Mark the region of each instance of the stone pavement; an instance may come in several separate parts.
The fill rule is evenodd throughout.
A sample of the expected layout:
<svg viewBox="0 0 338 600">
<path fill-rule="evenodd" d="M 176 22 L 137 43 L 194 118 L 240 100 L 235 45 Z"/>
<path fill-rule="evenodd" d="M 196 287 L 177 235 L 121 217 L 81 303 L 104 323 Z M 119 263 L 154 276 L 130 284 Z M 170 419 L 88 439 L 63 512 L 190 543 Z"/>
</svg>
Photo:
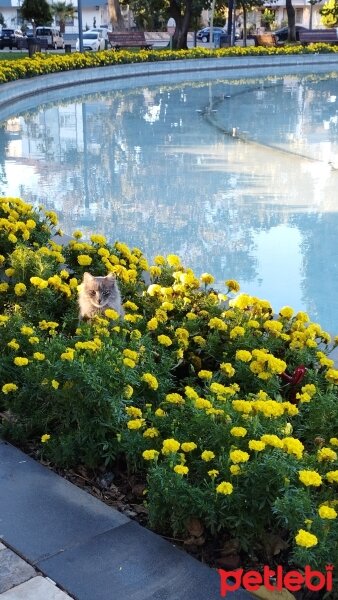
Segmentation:
<svg viewBox="0 0 338 600">
<path fill-rule="evenodd" d="M 212 600 L 220 598 L 219 578 L 216 571 L 199 562 L 164 539 L 139 525 L 35 461 L 9 444 L 0 440 L 0 538 L 3 542 L 0 553 L 0 600 L 66 600 L 69 596 L 78 600 Z M 243 590 L 227 594 L 227 600 L 252 600 L 252 596 Z"/>
</svg>

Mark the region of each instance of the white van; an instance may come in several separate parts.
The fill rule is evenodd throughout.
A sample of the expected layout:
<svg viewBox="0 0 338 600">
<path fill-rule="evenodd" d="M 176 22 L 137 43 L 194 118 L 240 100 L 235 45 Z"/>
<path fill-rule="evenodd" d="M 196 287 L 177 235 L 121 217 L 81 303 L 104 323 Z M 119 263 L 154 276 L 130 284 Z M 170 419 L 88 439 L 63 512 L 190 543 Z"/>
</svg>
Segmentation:
<svg viewBox="0 0 338 600">
<path fill-rule="evenodd" d="M 64 49 L 65 45 L 63 37 L 58 28 L 46 26 L 38 26 L 36 29 L 36 38 L 44 39 L 47 40 L 49 48 L 60 49 L 58 48 Z"/>
</svg>

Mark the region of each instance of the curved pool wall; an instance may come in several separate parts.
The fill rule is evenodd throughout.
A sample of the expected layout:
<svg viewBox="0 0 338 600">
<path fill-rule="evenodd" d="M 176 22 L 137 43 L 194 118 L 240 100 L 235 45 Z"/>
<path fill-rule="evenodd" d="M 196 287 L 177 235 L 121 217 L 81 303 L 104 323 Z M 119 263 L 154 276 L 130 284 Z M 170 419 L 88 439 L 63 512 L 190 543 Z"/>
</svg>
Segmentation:
<svg viewBox="0 0 338 600">
<path fill-rule="evenodd" d="M 158 83 L 169 84 L 187 81 L 196 81 L 198 74 L 198 81 L 208 80 L 212 76 L 218 76 L 224 78 L 232 78 L 238 74 L 242 77 L 246 77 L 299 73 L 323 72 L 332 69 L 338 69 L 338 54 L 310 54 L 308 55 L 289 55 L 230 57 L 225 57 L 205 59 L 194 59 L 148 63 L 127 64 L 67 71 L 19 80 L 0 85 L 0 121 L 8 118 L 17 112 L 30 109 L 36 106 L 37 100 L 41 103 L 67 99 L 88 92 L 88 85 L 95 84 L 95 91 L 100 92 L 110 90 L 135 88 Z"/>
</svg>

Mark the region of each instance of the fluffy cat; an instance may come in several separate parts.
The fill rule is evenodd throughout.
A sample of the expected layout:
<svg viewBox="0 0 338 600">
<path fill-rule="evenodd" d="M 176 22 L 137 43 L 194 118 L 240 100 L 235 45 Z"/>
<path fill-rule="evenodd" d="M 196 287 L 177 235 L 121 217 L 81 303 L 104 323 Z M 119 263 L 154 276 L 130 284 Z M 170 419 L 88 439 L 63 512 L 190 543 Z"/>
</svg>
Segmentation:
<svg viewBox="0 0 338 600">
<path fill-rule="evenodd" d="M 79 316 L 80 320 L 90 320 L 96 315 L 102 313 L 108 308 L 113 309 L 122 316 L 124 315 L 120 291 L 115 276 L 111 273 L 106 276 L 92 276 L 89 272 L 84 272 L 83 281 L 79 293 L 78 300 L 80 311 Z"/>
</svg>

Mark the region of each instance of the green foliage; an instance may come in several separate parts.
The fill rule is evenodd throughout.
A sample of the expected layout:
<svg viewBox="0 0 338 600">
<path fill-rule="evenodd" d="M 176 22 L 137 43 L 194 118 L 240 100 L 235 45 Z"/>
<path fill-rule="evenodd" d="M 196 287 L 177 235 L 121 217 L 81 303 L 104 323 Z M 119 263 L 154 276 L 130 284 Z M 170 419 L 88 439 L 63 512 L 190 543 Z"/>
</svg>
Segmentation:
<svg viewBox="0 0 338 600">
<path fill-rule="evenodd" d="M 48 0 L 23 0 L 20 10 L 21 17 L 29 22 L 34 21 L 36 26 L 43 25 L 50 25 L 52 22 L 52 15 L 51 8 L 47 1 Z"/>
<path fill-rule="evenodd" d="M 109 244 L 103 235 L 92 235 L 85 241 L 78 230 L 64 247 L 57 243 L 57 218 L 53 212 L 36 209 L 15 198 L 0 199 L 0 262 L 3 274 L 0 283 L 0 321 L 2 349 L 0 368 L 0 410 L 3 416 L 1 434 L 19 443 L 33 442 L 42 455 L 58 465 L 111 466 L 121 459 L 148 482 L 147 506 L 151 525 L 164 532 L 187 535 L 189 523 L 198 521 L 207 539 L 218 536 L 240 540 L 242 550 L 255 552 L 264 563 L 270 560 L 264 541 L 270 534 L 278 537 L 288 549 L 290 562 L 320 568 L 335 560 L 338 536 L 336 487 L 338 483 L 338 372 L 328 354 L 337 343 L 318 324 L 310 322 L 307 314 L 285 306 L 275 316 L 269 302 L 244 294 L 237 295 L 240 286 L 233 280 L 226 280 L 227 296 L 211 288 L 215 278 L 208 273 L 197 276 L 174 255 L 156 257 L 150 266 L 140 250 L 118 242 Z M 124 302 L 125 317 L 108 308 L 89 323 L 78 323 L 77 294 L 84 273 L 88 270 L 95 275 L 116 274 Z M 144 282 L 144 271 L 152 283 Z"/>
<path fill-rule="evenodd" d="M 63 33 L 65 32 L 66 21 L 73 18 L 75 14 L 76 10 L 74 6 L 71 2 L 59 1 L 53 3 L 52 8 L 52 13 L 60 27 L 60 32 Z"/>
</svg>

